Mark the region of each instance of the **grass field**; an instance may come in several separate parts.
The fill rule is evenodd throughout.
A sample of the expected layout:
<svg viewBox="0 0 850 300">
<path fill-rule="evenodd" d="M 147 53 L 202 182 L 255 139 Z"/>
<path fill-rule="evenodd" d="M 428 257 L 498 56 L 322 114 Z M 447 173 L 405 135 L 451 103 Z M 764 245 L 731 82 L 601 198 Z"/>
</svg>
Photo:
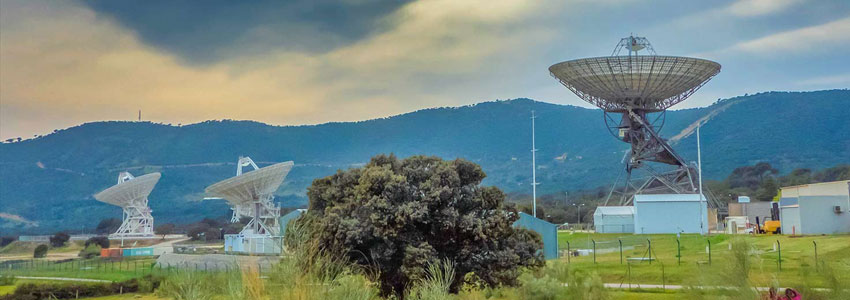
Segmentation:
<svg viewBox="0 0 850 300">
<path fill-rule="evenodd" d="M 625 288 L 631 283 L 632 289 L 610 289 L 612 299 L 678 299 L 688 296 L 684 290 L 641 289 L 640 284 L 678 285 L 685 286 L 708 285 L 727 286 L 736 284 L 746 277 L 750 286 L 810 287 L 826 287 L 835 286 L 824 273 L 830 268 L 835 276 L 831 277 L 846 285 L 850 284 L 850 235 L 834 235 L 797 237 L 783 236 L 713 235 L 707 238 L 699 235 L 681 235 L 677 250 L 677 236 L 670 235 L 602 234 L 562 231 L 559 235 L 560 250 L 572 249 L 592 249 L 595 242 L 597 253 L 594 261 L 594 255 L 560 258 L 560 262 L 569 262 L 569 269 L 596 271 L 604 283 L 621 283 Z M 0 273 L 25 276 L 87 278 L 120 281 L 162 271 L 151 267 L 155 260 L 151 258 L 110 262 L 97 258 L 60 263 L 32 260 L 25 268 L 0 270 Z M 736 272 L 736 251 L 730 250 L 730 245 L 734 242 L 740 244 L 741 239 L 746 242 L 749 271 L 747 276 L 732 275 Z M 152 295 L 127 294 L 91 299 L 159 299 Z M 12 292 L 15 287 L 5 286 L 0 288 L 0 294 Z M 819 264 L 815 267 L 815 243 L 817 243 L 817 260 Z M 777 264 L 781 249 L 782 269 Z M 621 242 L 623 247 L 621 264 L 620 246 Z M 710 242 L 711 259 L 707 250 Z M 652 262 L 648 261 L 651 252 Z"/>
<path fill-rule="evenodd" d="M 79 259 L 72 261 L 59 263 L 42 260 L 32 260 L 9 266 L 6 269 L 0 270 L 0 274 L 9 275 L 39 277 L 53 277 L 76 278 L 97 279 L 115 281 L 121 281 L 145 275 L 154 272 L 165 272 L 167 271 L 152 267 L 156 260 L 151 258 L 125 259 L 121 261 L 111 261 L 95 258 L 93 259 Z"/>
<path fill-rule="evenodd" d="M 752 269 L 749 276 L 752 284 L 758 286 L 768 286 L 773 285 L 786 286 L 806 284 L 820 286 L 825 284 L 815 268 L 814 240 L 817 244 L 819 269 L 825 265 L 836 271 L 842 280 L 850 280 L 850 235 L 809 236 L 805 237 L 775 236 L 747 236 L 714 235 L 707 238 L 699 235 L 682 235 L 680 239 L 681 264 L 677 255 L 677 236 L 673 235 L 597 234 L 561 231 L 559 235 L 559 249 L 566 250 L 568 241 L 571 249 L 592 249 L 595 240 L 597 249 L 596 264 L 592 255 L 568 258 L 573 268 L 591 269 L 597 272 L 606 283 L 622 283 L 671 284 L 681 285 L 712 276 L 721 276 L 729 270 L 732 259 L 730 248 L 730 239 L 743 239 L 751 244 Z M 780 251 L 774 251 L 774 245 L 779 241 L 782 259 L 781 272 L 778 261 Z M 653 262 L 635 259 L 640 258 L 648 259 L 650 243 Z M 711 243 L 711 255 L 710 264 L 707 248 Z M 621 241 L 623 245 L 622 262 L 619 247 Z"/>
</svg>

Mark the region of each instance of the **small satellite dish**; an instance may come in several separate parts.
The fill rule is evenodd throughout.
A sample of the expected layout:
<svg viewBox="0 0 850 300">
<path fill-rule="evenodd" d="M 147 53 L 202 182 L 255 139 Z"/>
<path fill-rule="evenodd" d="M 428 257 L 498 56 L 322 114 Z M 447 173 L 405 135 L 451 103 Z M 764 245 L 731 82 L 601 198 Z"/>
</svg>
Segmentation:
<svg viewBox="0 0 850 300">
<path fill-rule="evenodd" d="M 154 238 L 152 210 L 148 207 L 148 196 L 158 182 L 161 177 L 161 173 L 152 173 L 137 177 L 135 177 L 128 172 L 121 172 L 118 177 L 118 183 L 115 185 L 94 195 L 95 199 L 102 202 L 118 206 L 123 209 L 123 221 L 118 230 L 114 233 L 109 235 L 109 239 L 138 238 Z"/>
<path fill-rule="evenodd" d="M 278 220 L 280 210 L 274 202 L 273 193 L 279 188 L 286 176 L 294 165 L 292 161 L 274 164 L 260 169 L 249 157 L 240 157 L 237 166 L 237 176 L 232 177 L 211 185 L 205 189 L 206 194 L 224 199 L 230 204 L 234 211 L 234 219 L 243 216 L 251 217 L 251 221 L 240 232 L 244 235 L 268 235 L 275 236 L 279 235 Z M 242 167 L 251 166 L 255 169 L 244 173 Z"/>
</svg>

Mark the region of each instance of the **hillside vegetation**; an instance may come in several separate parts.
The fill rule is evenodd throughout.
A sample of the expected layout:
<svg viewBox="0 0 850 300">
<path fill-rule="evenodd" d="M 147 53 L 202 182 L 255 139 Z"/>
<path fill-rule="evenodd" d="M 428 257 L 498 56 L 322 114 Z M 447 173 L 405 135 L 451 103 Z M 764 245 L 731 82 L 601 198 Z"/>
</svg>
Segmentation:
<svg viewBox="0 0 850 300">
<path fill-rule="evenodd" d="M 95 122 L 57 131 L 46 136 L 0 145 L 0 211 L 10 218 L 0 217 L 0 229 L 5 233 L 24 232 L 54 232 L 58 229 L 94 228 L 102 218 L 120 216 L 120 209 L 95 201 L 91 195 L 115 183 L 117 174 L 126 170 L 136 175 L 162 171 L 163 177 L 149 199 L 157 222 L 187 222 L 229 214 L 229 208 L 221 201 L 199 202 L 207 185 L 234 175 L 235 163 L 239 155 L 250 156 L 262 166 L 291 159 L 297 164 L 276 196 L 284 207 L 306 206 L 306 188 L 314 179 L 332 174 L 337 170 L 362 165 L 375 154 L 392 153 L 402 158 L 418 154 L 439 156 L 445 159 L 463 158 L 481 165 L 487 176 L 484 185 L 494 185 L 509 193 L 527 193 L 530 189 L 530 110 L 537 113 L 537 133 L 539 194 L 588 189 L 611 183 L 622 170 L 620 162 L 628 145 L 618 141 L 608 133 L 599 110 L 517 99 L 482 103 L 466 107 L 428 109 L 386 118 L 350 123 L 332 123 L 309 126 L 274 126 L 248 121 L 212 121 L 180 126 L 142 122 Z M 675 138 L 674 147 L 688 160 L 696 159 L 695 138 L 691 130 L 698 119 L 705 122 L 702 132 L 704 172 L 707 179 L 723 179 L 736 167 L 768 162 L 783 175 L 797 168 L 819 169 L 850 163 L 850 90 L 833 90 L 801 93 L 771 92 L 722 100 L 709 107 L 671 111 L 666 116 L 662 136 Z"/>
</svg>

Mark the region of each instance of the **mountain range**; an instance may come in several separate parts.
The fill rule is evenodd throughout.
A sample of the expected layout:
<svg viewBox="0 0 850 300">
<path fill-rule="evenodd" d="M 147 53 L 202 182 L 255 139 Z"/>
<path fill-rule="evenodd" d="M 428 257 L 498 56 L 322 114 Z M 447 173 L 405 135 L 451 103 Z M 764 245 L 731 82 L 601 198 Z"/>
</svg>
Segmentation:
<svg viewBox="0 0 850 300">
<path fill-rule="evenodd" d="M 149 198 L 157 222 L 190 222 L 205 217 L 226 215 L 230 211 L 224 201 L 201 201 L 205 186 L 234 175 L 238 156 L 249 156 L 261 166 L 292 160 L 296 165 L 276 194 L 277 201 L 284 207 L 304 207 L 307 202 L 305 191 L 313 179 L 333 174 L 336 170 L 360 166 L 375 154 L 392 153 L 398 156 L 433 155 L 448 159 L 463 158 L 480 164 L 488 176 L 484 184 L 497 186 L 509 193 L 531 193 L 531 111 L 536 115 L 537 176 L 539 194 L 590 189 L 612 183 L 623 171 L 622 159 L 629 146 L 610 135 L 601 110 L 519 99 L 479 103 L 469 106 L 426 109 L 390 117 L 365 121 L 302 126 L 276 126 L 250 121 L 219 120 L 179 126 L 146 122 L 111 121 L 87 123 L 28 140 L 0 144 L 0 233 L 47 233 L 62 229 L 91 229 L 103 218 L 121 216 L 120 209 L 94 200 L 93 194 L 115 184 L 119 172 L 128 171 L 137 175 L 160 171 L 163 177 Z M 701 125 L 703 171 L 706 179 L 722 179 L 736 167 L 767 161 L 784 173 L 799 167 L 818 169 L 850 163 L 850 89 L 807 92 L 768 92 L 720 100 L 707 107 L 669 111 L 663 115 L 656 114 L 661 133 L 686 160 L 696 160 L 695 127 Z"/>
</svg>

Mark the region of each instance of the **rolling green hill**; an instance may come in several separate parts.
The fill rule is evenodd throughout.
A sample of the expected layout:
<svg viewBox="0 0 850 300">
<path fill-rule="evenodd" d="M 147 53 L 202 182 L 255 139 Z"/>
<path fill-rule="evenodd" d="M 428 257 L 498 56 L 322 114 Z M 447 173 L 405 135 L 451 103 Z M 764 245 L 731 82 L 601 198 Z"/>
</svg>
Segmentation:
<svg viewBox="0 0 850 300">
<path fill-rule="evenodd" d="M 174 126 L 144 122 L 95 122 L 57 131 L 44 137 L 0 145 L 0 214 L 0 232 L 52 232 L 59 228 L 72 229 L 93 228 L 103 217 L 120 217 L 120 209 L 95 201 L 91 195 L 115 183 L 118 172 L 127 170 L 136 175 L 162 171 L 162 179 L 150 197 L 156 222 L 190 222 L 204 217 L 226 215 L 229 210 L 222 201 L 199 202 L 207 185 L 235 174 L 235 163 L 239 155 L 249 156 L 262 165 L 290 160 L 297 164 L 277 194 L 282 205 L 292 207 L 306 205 L 305 189 L 314 178 L 367 162 L 370 157 L 379 153 L 393 153 L 402 157 L 418 154 L 435 155 L 449 159 L 459 157 L 481 164 L 488 176 L 484 184 L 495 185 L 509 192 L 524 193 L 530 192 L 530 112 L 535 109 L 537 116 L 537 133 L 539 194 L 592 188 L 612 182 L 622 170 L 620 162 L 628 145 L 616 140 L 606 131 L 602 111 L 540 102 L 526 99 L 482 103 L 463 107 L 427 109 L 392 117 L 358 122 L 325 124 L 309 126 L 273 126 L 250 121 L 209 121 L 192 125 Z M 702 129 L 704 172 L 709 179 L 722 179 L 736 167 L 765 161 L 785 172 L 800 167 L 818 169 L 850 162 L 850 90 L 831 90 L 814 92 L 771 92 L 722 100 L 708 107 L 667 112 L 662 135 L 673 140 L 674 147 L 688 160 L 696 159 L 695 138 L 691 131 L 697 121 L 705 123 Z M 18 217 L 34 222 L 39 226 L 12 220 Z"/>
</svg>

